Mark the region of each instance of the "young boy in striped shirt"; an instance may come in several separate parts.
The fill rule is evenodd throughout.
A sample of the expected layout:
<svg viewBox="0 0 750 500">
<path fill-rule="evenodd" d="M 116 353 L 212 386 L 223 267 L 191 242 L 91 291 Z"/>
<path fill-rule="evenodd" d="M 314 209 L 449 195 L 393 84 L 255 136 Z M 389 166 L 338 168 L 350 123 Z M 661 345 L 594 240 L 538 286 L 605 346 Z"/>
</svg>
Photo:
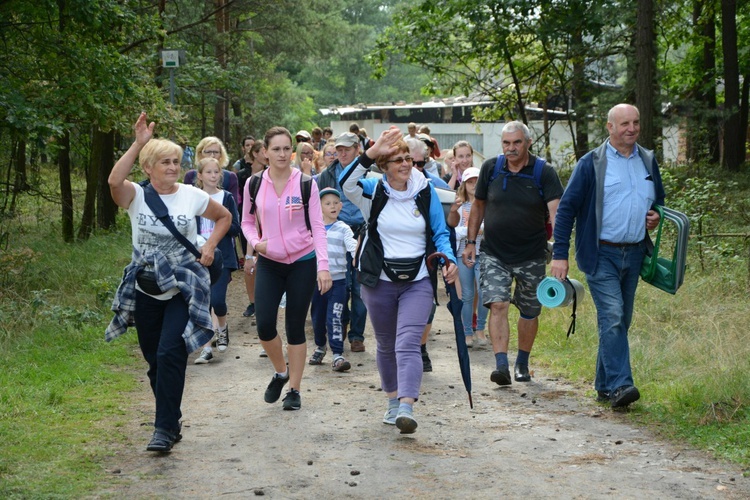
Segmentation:
<svg viewBox="0 0 750 500">
<path fill-rule="evenodd" d="M 346 252 L 354 256 L 357 247 L 357 243 L 350 228 L 346 223 L 337 220 L 342 205 L 340 192 L 333 188 L 325 188 L 320 191 L 321 205 L 327 236 L 327 245 L 330 271 L 333 282 L 331 289 L 321 296 L 317 288 L 313 293 L 311 312 L 316 348 L 309 360 L 309 365 L 321 365 L 326 352 L 327 341 L 333 353 L 332 370 L 340 372 L 349 370 L 352 366 L 343 356 L 344 343 L 342 317 L 346 299 Z"/>
</svg>

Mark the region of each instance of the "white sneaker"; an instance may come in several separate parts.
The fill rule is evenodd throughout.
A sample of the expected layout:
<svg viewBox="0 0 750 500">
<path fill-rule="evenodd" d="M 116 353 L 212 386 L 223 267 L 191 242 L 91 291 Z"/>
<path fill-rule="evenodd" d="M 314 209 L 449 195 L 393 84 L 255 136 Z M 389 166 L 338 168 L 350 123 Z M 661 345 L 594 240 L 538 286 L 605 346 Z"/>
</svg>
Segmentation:
<svg viewBox="0 0 750 500">
<path fill-rule="evenodd" d="M 263 358 L 267 358 L 268 356 L 265 350 L 266 349 L 261 348 L 259 355 L 259 357 Z"/>
<path fill-rule="evenodd" d="M 206 364 L 210 362 L 210 359 L 211 361 L 213 357 L 212 350 L 209 348 L 204 348 L 201 353 L 199 357 L 195 360 L 194 364 Z"/>
</svg>

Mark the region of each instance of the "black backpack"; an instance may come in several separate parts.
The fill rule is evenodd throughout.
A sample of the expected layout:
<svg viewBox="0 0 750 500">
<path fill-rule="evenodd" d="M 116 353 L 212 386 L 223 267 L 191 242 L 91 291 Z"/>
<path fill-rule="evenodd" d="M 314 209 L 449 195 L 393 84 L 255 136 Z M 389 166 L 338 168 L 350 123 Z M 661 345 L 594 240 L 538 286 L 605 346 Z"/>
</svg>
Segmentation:
<svg viewBox="0 0 750 500">
<path fill-rule="evenodd" d="M 309 215 L 309 201 L 311 194 L 312 177 L 305 174 L 302 174 L 300 178 L 300 187 L 302 195 L 302 201 L 304 209 L 305 222 L 308 230 L 312 233 L 312 230 Z M 249 212 L 254 215 L 256 211 L 256 207 L 255 200 L 260 188 L 262 181 L 262 175 L 265 170 L 263 170 L 253 175 L 248 179 L 250 200 L 251 204 Z M 259 236 L 262 236 L 262 228 L 259 218 L 257 220 Z"/>
</svg>

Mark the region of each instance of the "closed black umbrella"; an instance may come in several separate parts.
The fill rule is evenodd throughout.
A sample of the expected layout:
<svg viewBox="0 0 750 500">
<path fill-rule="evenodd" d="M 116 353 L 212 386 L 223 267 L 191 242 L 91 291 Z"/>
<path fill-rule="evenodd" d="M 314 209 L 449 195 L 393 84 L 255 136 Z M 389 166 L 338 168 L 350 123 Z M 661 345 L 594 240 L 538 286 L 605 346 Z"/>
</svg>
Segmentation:
<svg viewBox="0 0 750 500">
<path fill-rule="evenodd" d="M 462 302 L 460 295 L 460 284 L 457 280 L 454 284 L 445 283 L 449 298 L 448 309 L 453 318 L 459 364 L 463 381 L 468 394 L 470 406 L 473 410 L 473 401 L 471 391 L 472 390 L 469 352 L 466 344 L 463 323 L 461 318 Z M 442 258 L 444 262 L 449 262 L 447 256 L 439 252 L 436 252 L 429 256 L 426 261 L 429 268 L 433 271 L 437 260 Z"/>
</svg>

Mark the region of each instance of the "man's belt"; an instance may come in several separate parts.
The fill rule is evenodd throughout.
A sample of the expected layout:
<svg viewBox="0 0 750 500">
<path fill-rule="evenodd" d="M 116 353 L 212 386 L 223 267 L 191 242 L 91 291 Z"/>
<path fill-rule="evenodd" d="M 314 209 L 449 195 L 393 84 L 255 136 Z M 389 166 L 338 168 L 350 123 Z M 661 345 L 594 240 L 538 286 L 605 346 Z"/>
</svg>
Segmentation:
<svg viewBox="0 0 750 500">
<path fill-rule="evenodd" d="M 610 246 L 615 247 L 631 247 L 640 245 L 643 242 L 629 243 L 623 243 L 611 242 L 604 240 L 599 240 L 599 244 L 602 245 Z"/>
</svg>

